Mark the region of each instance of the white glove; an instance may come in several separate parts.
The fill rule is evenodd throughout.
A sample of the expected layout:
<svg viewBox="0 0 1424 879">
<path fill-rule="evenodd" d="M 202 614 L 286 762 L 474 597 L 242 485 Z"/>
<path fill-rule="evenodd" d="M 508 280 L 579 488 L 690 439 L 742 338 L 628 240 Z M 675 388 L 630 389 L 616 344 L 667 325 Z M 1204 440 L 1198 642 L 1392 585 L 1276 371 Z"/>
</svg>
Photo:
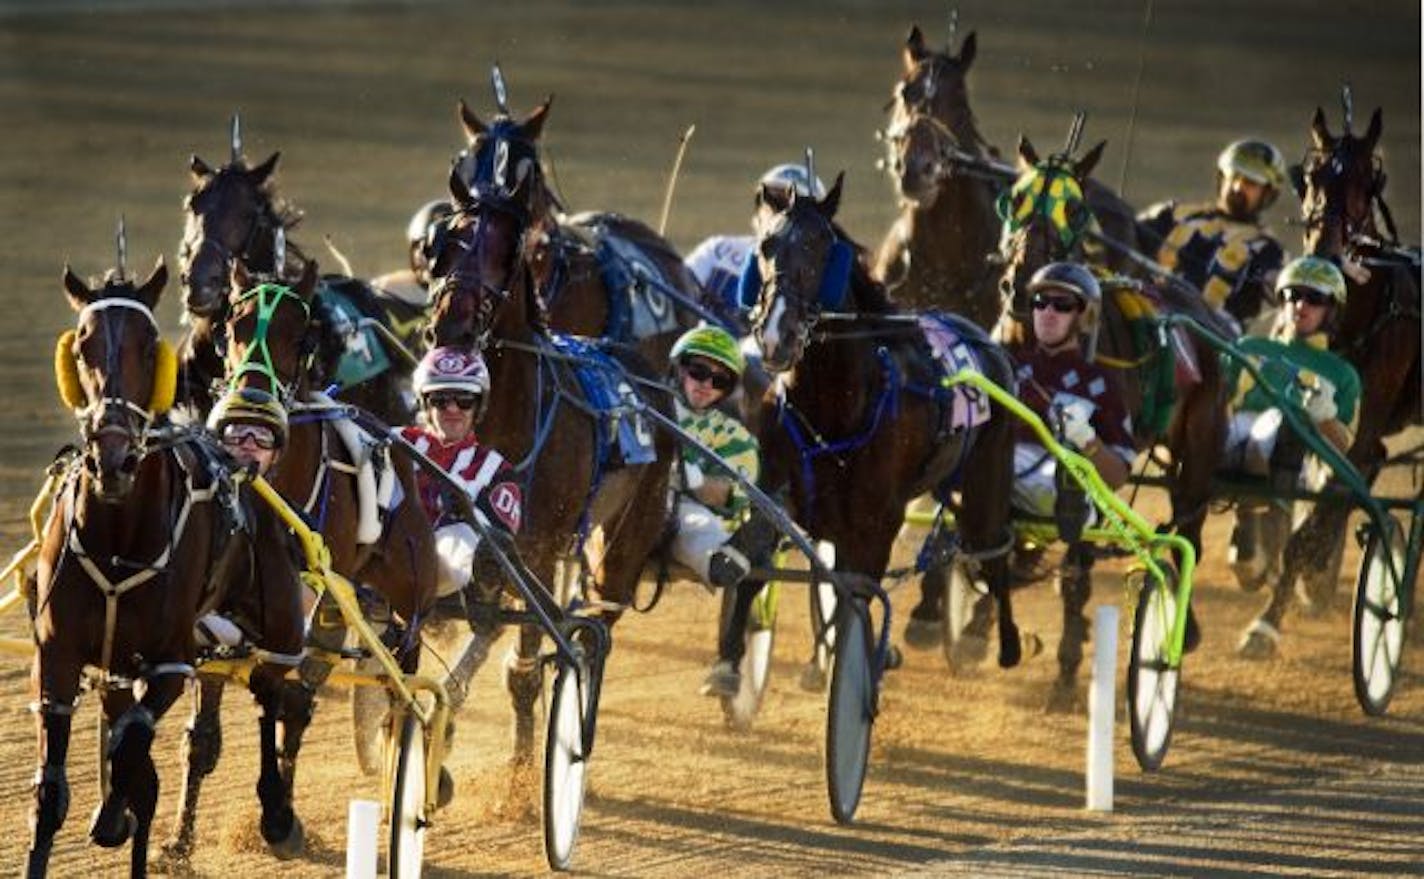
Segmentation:
<svg viewBox="0 0 1424 879">
<path fill-rule="evenodd" d="M 699 465 L 691 462 L 686 462 L 683 467 L 684 473 L 684 490 L 695 492 L 705 483 L 705 476 Z"/>
<path fill-rule="evenodd" d="M 1085 407 L 1075 406 L 1062 406 L 1057 409 L 1061 425 L 1061 440 L 1079 451 L 1085 448 L 1096 438 L 1096 433 L 1089 420 L 1090 414 Z"/>
<path fill-rule="evenodd" d="M 1314 387 L 1306 389 L 1303 396 L 1303 406 L 1311 419 L 1317 424 L 1333 420 L 1338 416 L 1338 407 L 1335 401 L 1335 390 L 1331 383 L 1323 379 L 1319 379 Z"/>
</svg>

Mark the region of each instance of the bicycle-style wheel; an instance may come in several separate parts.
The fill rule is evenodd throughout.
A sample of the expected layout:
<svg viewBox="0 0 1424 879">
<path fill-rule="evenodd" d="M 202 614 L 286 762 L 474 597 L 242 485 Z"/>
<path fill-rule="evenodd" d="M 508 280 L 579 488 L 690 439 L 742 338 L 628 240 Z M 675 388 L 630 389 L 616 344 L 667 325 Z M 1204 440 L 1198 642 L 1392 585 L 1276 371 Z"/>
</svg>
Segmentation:
<svg viewBox="0 0 1424 879">
<path fill-rule="evenodd" d="M 863 600 L 849 598 L 839 603 L 836 616 L 837 636 L 829 686 L 826 749 L 826 765 L 828 792 L 832 814 L 838 823 L 851 823 L 858 807 L 866 774 L 875 705 L 874 678 L 868 611 Z"/>
<path fill-rule="evenodd" d="M 388 867 L 391 879 L 412 879 L 421 875 L 426 827 L 426 749 L 425 731 L 418 717 L 412 712 L 404 711 L 391 760 Z"/>
<path fill-rule="evenodd" d="M 778 588 L 775 583 L 767 583 L 762 589 L 753 603 L 747 618 L 744 635 L 745 650 L 739 666 L 741 684 L 736 696 L 721 697 L 721 705 L 728 725 L 738 731 L 744 732 L 750 729 L 762 703 L 769 680 L 775 637 L 775 610 Z M 721 632 L 732 611 L 737 589 L 724 589 L 719 627 Z"/>
<path fill-rule="evenodd" d="M 1372 527 L 1369 534 L 1358 571 L 1354 601 L 1352 636 L 1352 669 L 1356 698 L 1367 715 L 1375 716 L 1384 715 L 1392 698 L 1399 672 L 1405 635 L 1404 604 L 1402 590 L 1391 574 L 1390 559 L 1392 555 L 1395 572 L 1404 573 L 1406 560 L 1399 532 L 1391 520 L 1391 536 L 1387 543 Z"/>
<path fill-rule="evenodd" d="M 1168 583 L 1159 582 L 1147 572 L 1143 572 L 1143 586 L 1139 594 L 1132 633 L 1132 650 L 1129 658 L 1127 682 L 1132 747 L 1139 766 L 1146 771 L 1158 770 L 1166 755 L 1172 734 L 1181 668 L 1170 665 L 1168 646 L 1177 611 L 1177 597 L 1174 589 L 1175 579 L 1168 568 Z"/>
<path fill-rule="evenodd" d="M 546 859 L 551 869 L 561 871 L 569 869 L 579 833 L 584 798 L 587 762 L 585 747 L 584 726 L 588 708 L 587 695 L 590 681 L 580 681 L 578 669 L 572 665 L 561 665 L 554 678 L 549 713 L 545 756 L 544 795 L 544 839 Z"/>
</svg>

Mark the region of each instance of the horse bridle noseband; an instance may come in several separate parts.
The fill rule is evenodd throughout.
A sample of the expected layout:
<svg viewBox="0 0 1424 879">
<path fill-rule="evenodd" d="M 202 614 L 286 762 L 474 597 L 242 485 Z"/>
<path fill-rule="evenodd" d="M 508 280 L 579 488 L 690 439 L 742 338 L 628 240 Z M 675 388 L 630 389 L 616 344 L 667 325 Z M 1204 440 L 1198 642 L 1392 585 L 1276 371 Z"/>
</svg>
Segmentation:
<svg viewBox="0 0 1424 879">
<path fill-rule="evenodd" d="M 120 353 L 122 349 L 117 320 L 99 321 L 105 336 L 105 375 L 99 398 L 75 413 L 81 424 L 81 434 L 87 447 L 92 445 L 92 441 L 102 436 L 119 433 L 128 441 L 135 457 L 140 460 L 145 453 L 149 427 L 155 416 L 151 410 L 132 401 L 111 386 L 118 380 Z M 127 298 L 109 297 L 91 302 L 80 311 L 77 323 L 81 326 L 91 314 L 98 314 L 111 308 L 123 308 L 138 312 L 146 318 L 158 337 L 159 331 L 157 321 L 150 309 L 141 302 Z"/>
</svg>

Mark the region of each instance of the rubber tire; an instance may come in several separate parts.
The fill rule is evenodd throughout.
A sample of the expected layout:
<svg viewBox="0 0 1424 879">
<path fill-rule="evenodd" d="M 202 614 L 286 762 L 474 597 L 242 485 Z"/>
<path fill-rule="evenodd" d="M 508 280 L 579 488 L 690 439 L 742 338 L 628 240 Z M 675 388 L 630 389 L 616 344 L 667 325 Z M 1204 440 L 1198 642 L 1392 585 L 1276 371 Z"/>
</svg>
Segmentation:
<svg viewBox="0 0 1424 879">
<path fill-rule="evenodd" d="M 412 879 L 421 875 L 426 825 L 424 816 L 426 801 L 426 745 L 424 728 L 413 713 L 404 711 L 395 751 L 391 755 L 389 829 L 387 866 L 390 879 Z"/>
<path fill-rule="evenodd" d="M 569 869 L 578 838 L 584 801 L 587 763 L 584 757 L 583 698 L 586 687 L 580 687 L 578 671 L 572 664 L 559 667 L 554 679 L 548 716 L 543 789 L 543 825 L 546 860 L 551 870 L 564 871 Z"/>
<path fill-rule="evenodd" d="M 1146 771 L 1157 771 L 1165 758 L 1172 736 L 1180 678 L 1180 668 L 1168 668 L 1166 640 L 1176 615 L 1176 598 L 1174 577 L 1165 586 L 1144 572 L 1144 584 L 1139 593 L 1134 619 L 1127 675 L 1127 695 L 1132 747 L 1139 766 Z"/>
<path fill-rule="evenodd" d="M 861 599 L 840 602 L 836 615 L 837 637 L 829 684 L 825 759 L 828 796 L 832 815 L 839 824 L 852 823 L 860 800 L 867 769 L 874 712 L 875 688 L 867 607 Z"/>
<path fill-rule="evenodd" d="M 1386 558 L 1380 554 L 1383 544 L 1378 534 L 1371 529 L 1361 560 L 1355 589 L 1352 628 L 1352 673 L 1357 701 L 1368 716 L 1385 715 L 1392 698 L 1399 675 L 1405 638 L 1405 621 L 1402 617 L 1403 594 L 1390 580 Z M 1393 536 L 1391 543 L 1398 569 L 1403 572 L 1405 559 L 1397 528 L 1392 528 Z"/>
</svg>

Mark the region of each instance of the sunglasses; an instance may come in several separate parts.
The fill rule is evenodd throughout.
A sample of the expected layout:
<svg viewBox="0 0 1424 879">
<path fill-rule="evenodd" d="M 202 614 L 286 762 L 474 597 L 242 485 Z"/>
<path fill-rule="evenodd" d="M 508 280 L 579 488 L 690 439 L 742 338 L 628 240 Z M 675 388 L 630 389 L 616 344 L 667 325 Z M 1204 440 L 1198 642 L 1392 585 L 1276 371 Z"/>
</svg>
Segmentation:
<svg viewBox="0 0 1424 879">
<path fill-rule="evenodd" d="M 251 440 L 256 447 L 263 450 L 273 450 L 276 444 L 274 433 L 268 428 L 259 425 L 245 424 L 229 424 L 223 429 L 222 440 L 223 444 L 232 447 L 239 447 L 247 440 Z"/>
<path fill-rule="evenodd" d="M 1061 297 L 1051 296 L 1040 293 L 1033 295 L 1031 302 L 1034 310 L 1051 309 L 1058 313 L 1065 314 L 1080 310 L 1081 306 L 1078 300 L 1072 297 Z"/>
<path fill-rule="evenodd" d="M 1315 306 L 1325 306 L 1333 303 L 1333 298 L 1327 294 L 1308 288 L 1289 288 L 1283 292 L 1282 297 L 1286 303 L 1302 303 Z"/>
<path fill-rule="evenodd" d="M 713 369 L 705 364 L 696 361 L 682 363 L 683 374 L 697 383 L 710 383 L 713 388 L 720 391 L 727 392 L 735 388 L 737 378 L 728 372 Z"/>
<path fill-rule="evenodd" d="M 452 404 L 462 411 L 470 411 L 474 409 L 478 400 L 477 395 L 452 393 L 433 393 L 425 397 L 425 406 L 438 410 L 443 410 Z"/>
</svg>

